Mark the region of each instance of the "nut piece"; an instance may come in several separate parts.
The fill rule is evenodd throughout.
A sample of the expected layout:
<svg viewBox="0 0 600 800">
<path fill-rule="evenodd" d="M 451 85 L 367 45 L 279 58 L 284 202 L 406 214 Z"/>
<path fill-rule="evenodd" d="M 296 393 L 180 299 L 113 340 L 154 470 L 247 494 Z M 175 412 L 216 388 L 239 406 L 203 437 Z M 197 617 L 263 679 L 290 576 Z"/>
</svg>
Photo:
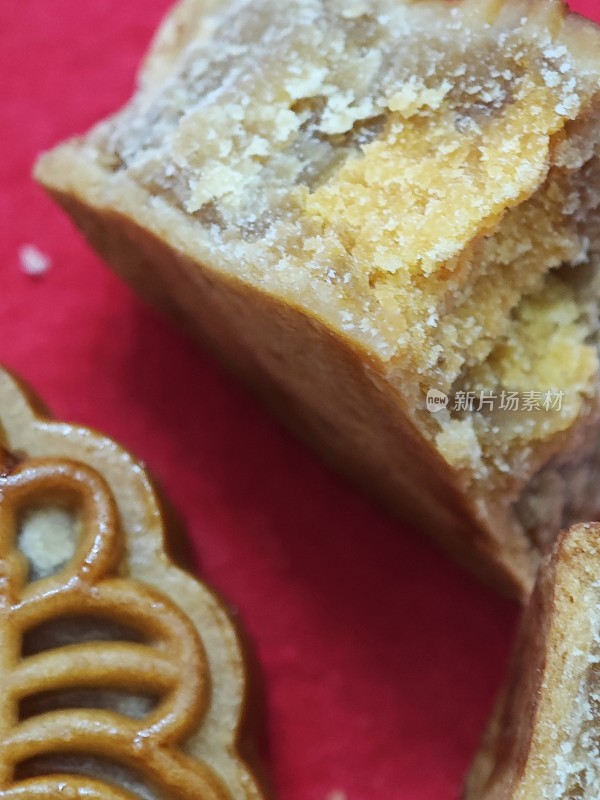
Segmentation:
<svg viewBox="0 0 600 800">
<path fill-rule="evenodd" d="M 433 535 L 459 559 L 507 592 L 524 599 L 532 588 L 539 562 L 562 527 L 599 515 L 600 360 L 597 353 L 600 280 L 600 29 L 568 11 L 560 0 L 286 0 L 182 0 L 165 23 L 145 64 L 138 92 L 126 108 L 91 131 L 43 156 L 35 171 L 38 178 L 124 278 L 194 332 L 260 393 L 281 417 L 336 466 Z"/>
<path fill-rule="evenodd" d="M 175 566 L 166 555 L 162 517 L 151 483 L 140 464 L 113 442 L 87 429 L 47 420 L 34 413 L 24 391 L 9 374 L 0 369 L 0 686 L 0 798 L 91 797 L 100 800 L 163 800 L 260 800 L 262 795 L 236 750 L 246 676 L 239 643 L 232 623 L 220 602 L 198 581 Z"/>
<path fill-rule="evenodd" d="M 468 779 L 464 800 L 594 800 L 600 796 L 600 763 L 598 756 L 600 745 L 600 523 L 576 525 L 559 537 L 553 554 L 542 566 L 537 585 L 525 614 L 511 666 L 510 674 Z"/>
</svg>

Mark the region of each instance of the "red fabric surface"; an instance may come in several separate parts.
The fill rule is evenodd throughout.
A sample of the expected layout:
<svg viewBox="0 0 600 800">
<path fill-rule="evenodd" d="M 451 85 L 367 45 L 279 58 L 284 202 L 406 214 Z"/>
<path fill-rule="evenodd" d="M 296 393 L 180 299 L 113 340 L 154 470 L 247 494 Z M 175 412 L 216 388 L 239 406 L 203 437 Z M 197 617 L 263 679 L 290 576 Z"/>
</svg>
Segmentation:
<svg viewBox="0 0 600 800">
<path fill-rule="evenodd" d="M 281 800 L 454 800 L 503 675 L 518 610 L 462 572 L 422 536 L 392 520 L 304 449 L 263 411 L 257 402 L 201 350 L 141 302 L 95 257 L 64 216 L 29 179 L 31 164 L 37 153 L 117 108 L 132 90 L 134 71 L 169 0 L 18 0 L 0 0 L 0 234 L 0 359 L 30 382 L 59 417 L 92 425 L 119 440 L 143 459 L 162 483 L 187 523 L 201 572 L 237 609 L 260 662 L 266 685 L 267 762 Z M 35 280 L 20 269 L 18 250 L 30 242 L 52 257 L 52 269 Z M 599 0 L 578 1 L 577 9 L 600 17 Z"/>
</svg>

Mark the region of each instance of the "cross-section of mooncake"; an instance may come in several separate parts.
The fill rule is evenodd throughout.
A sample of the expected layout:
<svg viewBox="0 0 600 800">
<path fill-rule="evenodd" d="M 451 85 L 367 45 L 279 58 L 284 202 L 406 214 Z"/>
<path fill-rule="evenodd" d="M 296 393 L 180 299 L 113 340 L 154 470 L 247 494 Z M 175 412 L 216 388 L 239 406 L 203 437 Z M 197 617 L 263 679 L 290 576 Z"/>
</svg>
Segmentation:
<svg viewBox="0 0 600 800">
<path fill-rule="evenodd" d="M 599 514 L 598 301 L 600 294 L 600 31 L 555 0 L 290 0 L 284 4 L 275 0 L 183 1 L 165 22 L 141 74 L 139 91 L 126 108 L 81 138 L 65 143 L 39 161 L 37 176 L 113 266 L 142 293 L 172 313 L 248 380 L 289 424 L 336 465 L 442 541 L 459 558 L 514 595 L 528 595 L 540 557 L 563 525 Z"/>
</svg>

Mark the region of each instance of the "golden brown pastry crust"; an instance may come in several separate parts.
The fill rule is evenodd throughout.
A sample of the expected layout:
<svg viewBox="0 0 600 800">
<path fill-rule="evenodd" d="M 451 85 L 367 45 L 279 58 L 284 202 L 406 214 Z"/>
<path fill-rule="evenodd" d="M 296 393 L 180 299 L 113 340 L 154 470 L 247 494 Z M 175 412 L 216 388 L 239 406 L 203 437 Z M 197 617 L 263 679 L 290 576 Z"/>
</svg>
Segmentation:
<svg viewBox="0 0 600 800">
<path fill-rule="evenodd" d="M 215 800 L 259 800 L 264 797 L 236 749 L 245 700 L 246 670 L 235 628 L 222 603 L 201 583 L 175 566 L 166 555 L 163 522 L 154 491 L 143 467 L 115 443 L 88 429 L 49 420 L 33 411 L 29 394 L 5 370 L 0 370 L 0 611 L 1 664 L 3 700 L 0 711 L 0 798 L 52 797 L 65 794 L 120 800 L 137 796 L 132 787 L 112 785 L 111 773 L 84 777 L 51 767 L 35 778 L 20 774 L 21 767 L 33 759 L 59 757 L 101 758 L 132 770 L 164 797 Z M 68 561 L 50 572 L 28 578 L 28 564 L 16 537 L 29 511 L 59 505 L 76 512 L 81 530 Z M 56 619 L 64 619 L 67 634 L 70 617 L 81 616 L 137 631 L 141 641 L 77 641 L 22 657 L 24 634 Z M 139 717 L 131 718 L 112 706 L 52 708 L 19 720 L 21 703 L 49 693 L 86 690 L 114 691 L 155 696 L 158 702 Z M 31 564 L 48 559 L 48 540 L 38 538 L 24 550 Z"/>
<path fill-rule="evenodd" d="M 509 594 L 525 599 L 531 591 L 540 556 L 537 547 L 524 535 L 515 518 L 513 506 L 519 495 L 511 480 L 511 469 L 504 469 L 497 491 L 488 505 L 472 488 L 472 481 L 461 466 L 451 465 L 419 427 L 414 406 L 423 402 L 427 387 L 419 375 L 410 390 L 390 379 L 390 365 L 359 337 L 340 330 L 321 311 L 282 291 L 266 288 L 232 270 L 225 253 L 217 252 L 202 240 L 194 217 L 136 182 L 126 170 L 114 172 L 102 163 L 87 139 L 70 141 L 41 158 L 35 175 L 72 217 L 93 245 L 133 287 L 196 335 L 264 398 L 279 417 L 337 468 L 367 488 L 395 512 L 427 530 L 460 561 Z M 597 56 L 598 32 L 587 22 L 566 14 L 559 2 L 464 2 L 460 4 L 466 19 L 486 25 L 488 19 L 527 19 L 534 29 L 538 16 L 554 33 L 558 48 L 568 48 L 582 74 L 600 72 Z M 205 0 L 185 0 L 174 9 L 157 38 L 140 79 L 142 95 L 151 97 L 176 67 L 182 50 L 190 41 L 211 36 L 214 4 Z M 558 447 L 582 450 L 595 434 L 598 413 L 592 408 L 582 410 L 576 430 L 560 434 L 538 450 L 530 468 L 533 475 Z M 435 12 L 435 0 L 428 0 L 418 5 Z"/>
</svg>

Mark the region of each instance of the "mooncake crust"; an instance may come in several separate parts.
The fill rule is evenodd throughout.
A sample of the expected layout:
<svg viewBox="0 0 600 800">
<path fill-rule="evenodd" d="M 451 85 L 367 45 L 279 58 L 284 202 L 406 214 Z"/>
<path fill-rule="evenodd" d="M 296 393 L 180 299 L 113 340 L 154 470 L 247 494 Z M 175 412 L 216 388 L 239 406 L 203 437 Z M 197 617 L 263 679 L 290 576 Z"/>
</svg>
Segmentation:
<svg viewBox="0 0 600 800">
<path fill-rule="evenodd" d="M 24 638 L 34 655 L 17 658 L 14 672 L 29 670 L 32 682 L 14 690 L 35 699 L 50 688 L 70 691 L 124 689 L 136 695 L 135 687 L 145 687 L 152 695 L 172 685 L 173 708 L 163 717 L 160 705 L 131 719 L 109 701 L 98 710 L 87 701 L 79 708 L 77 693 L 65 708 L 42 706 L 12 729 L 4 717 L 0 737 L 0 797 L 57 797 L 58 785 L 100 797 L 137 797 L 135 785 L 118 782 L 120 764 L 132 769 L 168 798 L 202 797 L 229 800 L 260 800 L 265 796 L 240 753 L 246 731 L 245 713 L 248 676 L 240 640 L 225 604 L 192 574 L 175 565 L 167 554 L 166 529 L 155 489 L 144 467 L 115 442 L 90 429 L 52 420 L 40 400 L 5 369 L 0 369 L 0 450 L 2 457 L 0 500 L 3 575 L 14 576 L 2 588 L 2 605 L 13 604 L 12 617 L 2 616 L 4 651 L 3 669 L 8 668 L 9 636 L 24 636 L 15 627 L 22 616 L 30 629 L 66 614 L 62 632 L 42 645 L 31 632 Z M 73 557 L 57 571 L 25 580 L 12 522 L 16 507 L 20 517 L 66 498 L 83 509 L 82 535 L 95 543 L 85 556 L 85 542 L 77 541 Z M 69 614 L 91 618 L 97 613 L 111 625 L 140 628 L 140 643 L 94 641 L 79 643 L 77 630 L 69 631 Z M 68 769 L 73 757 L 113 759 L 115 774 L 109 766 L 85 777 Z M 52 559 L 52 542 L 35 539 L 24 552 L 32 565 Z M 20 761 L 34 758 L 32 774 L 20 774 Z M 3 676 L 4 692 L 10 692 L 14 681 L 11 674 Z M 165 646 L 170 664 L 161 654 Z"/>
<path fill-rule="evenodd" d="M 540 570 L 535 589 L 525 611 L 511 660 L 508 678 L 502 691 L 467 780 L 463 800 L 536 800 L 541 797 L 551 800 L 562 800 L 573 796 L 596 797 L 599 777 L 587 769 L 595 762 L 593 747 L 600 723 L 593 697 L 593 673 L 597 668 L 598 646 L 598 566 L 600 562 L 600 524 L 584 523 L 573 527 L 559 536 L 552 554 L 546 558 Z M 582 725 L 591 726 L 592 733 L 582 731 Z M 585 790 L 591 794 L 572 794 Z"/>
</svg>

